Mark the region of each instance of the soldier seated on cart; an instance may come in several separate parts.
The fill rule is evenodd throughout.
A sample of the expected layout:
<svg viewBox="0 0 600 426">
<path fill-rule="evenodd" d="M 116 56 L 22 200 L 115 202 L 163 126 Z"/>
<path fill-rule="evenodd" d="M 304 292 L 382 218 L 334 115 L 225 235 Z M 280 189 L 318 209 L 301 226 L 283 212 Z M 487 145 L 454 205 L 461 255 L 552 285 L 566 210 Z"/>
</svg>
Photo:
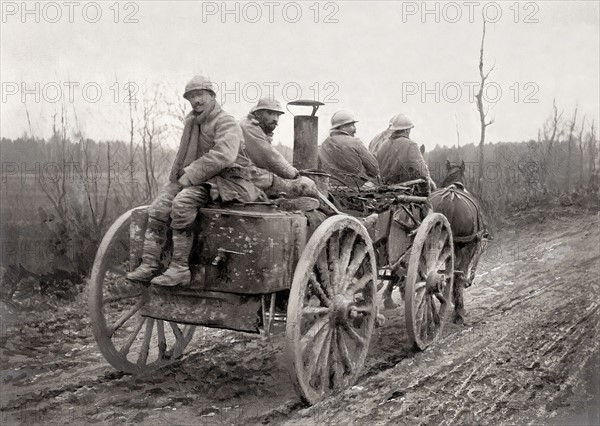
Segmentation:
<svg viewBox="0 0 600 426">
<path fill-rule="evenodd" d="M 314 182 L 308 178 L 299 176 L 299 171 L 288 162 L 281 153 L 272 146 L 273 133 L 278 124 L 279 118 L 284 112 L 279 102 L 271 97 L 260 98 L 257 104 L 252 108 L 247 116 L 239 122 L 243 133 L 245 144 L 244 152 L 248 157 L 259 169 L 261 173 L 254 182 L 269 195 L 278 195 L 283 192 L 288 197 L 297 197 L 306 196 L 315 198 L 319 196 Z"/>
<path fill-rule="evenodd" d="M 384 184 L 399 184 L 409 181 L 419 179 L 423 179 L 429 183 L 429 190 L 432 192 L 437 188 L 430 176 L 427 165 L 417 143 L 409 139 L 411 130 L 414 126 L 411 120 L 405 114 L 398 114 L 390 120 L 390 126 L 383 132 L 377 135 L 369 145 L 369 148 L 377 160 L 381 171 L 381 176 Z"/>
<path fill-rule="evenodd" d="M 319 146 L 319 169 L 331 174 L 337 181 L 344 182 L 347 187 L 360 187 L 369 182 L 378 183 L 379 168 L 376 158 L 371 154 L 361 140 L 354 137 L 356 131 L 354 115 L 350 111 L 341 110 L 332 115 L 331 122 L 330 136 Z"/>
<path fill-rule="evenodd" d="M 234 117 L 224 111 L 216 100 L 213 84 L 204 76 L 197 75 L 187 83 L 183 97 L 191 103 L 192 110 L 185 120 L 182 138 L 170 175 L 170 181 L 163 187 L 150 207 L 141 265 L 126 276 L 129 280 L 146 281 L 152 279 L 151 284 L 170 286 L 189 284 L 191 277 L 188 261 L 193 242 L 192 227 L 199 209 L 214 200 L 249 202 L 267 198 L 264 193 L 252 180 L 257 176 L 257 168 L 242 154 L 243 138 L 241 129 Z M 169 219 L 173 232 L 173 255 L 168 269 L 162 275 L 151 279 L 159 271 L 161 253 L 166 242 Z"/>
</svg>

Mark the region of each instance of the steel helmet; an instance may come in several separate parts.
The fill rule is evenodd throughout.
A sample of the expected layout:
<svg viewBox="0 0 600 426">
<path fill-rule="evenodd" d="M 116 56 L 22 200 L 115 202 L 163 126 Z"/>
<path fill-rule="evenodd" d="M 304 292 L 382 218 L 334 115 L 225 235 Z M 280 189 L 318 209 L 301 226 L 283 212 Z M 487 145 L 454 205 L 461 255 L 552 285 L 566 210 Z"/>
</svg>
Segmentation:
<svg viewBox="0 0 600 426">
<path fill-rule="evenodd" d="M 410 129 L 414 127 L 414 125 L 410 119 L 405 115 L 403 114 L 396 114 L 390 121 L 390 125 L 389 129 L 393 131 L 400 130 Z"/>
<path fill-rule="evenodd" d="M 331 121 L 331 130 L 336 129 L 344 125 L 358 122 L 350 111 L 344 110 L 340 110 L 333 114 Z"/>
<path fill-rule="evenodd" d="M 184 93 L 183 97 L 187 99 L 186 97 L 188 93 L 194 90 L 206 90 L 210 91 L 214 94 L 216 94 L 213 83 L 207 78 L 201 75 L 196 75 L 186 84 Z"/>
<path fill-rule="evenodd" d="M 283 114 L 286 112 L 282 108 L 280 102 L 274 98 L 270 97 L 263 97 L 258 101 L 257 105 L 253 107 L 250 111 L 251 114 L 257 111 L 262 110 L 269 110 Z"/>
</svg>

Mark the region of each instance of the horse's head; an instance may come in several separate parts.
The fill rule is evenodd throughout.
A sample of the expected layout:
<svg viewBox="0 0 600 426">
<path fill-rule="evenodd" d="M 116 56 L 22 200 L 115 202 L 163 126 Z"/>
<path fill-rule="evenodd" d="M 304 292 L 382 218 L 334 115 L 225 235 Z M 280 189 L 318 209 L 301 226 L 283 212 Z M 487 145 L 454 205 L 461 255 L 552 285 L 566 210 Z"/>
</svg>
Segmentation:
<svg viewBox="0 0 600 426">
<path fill-rule="evenodd" d="M 450 185 L 455 182 L 460 182 L 464 184 L 465 164 L 463 160 L 460 165 L 452 165 L 448 159 L 446 162 L 447 174 L 441 185 L 442 187 L 446 187 Z"/>
</svg>

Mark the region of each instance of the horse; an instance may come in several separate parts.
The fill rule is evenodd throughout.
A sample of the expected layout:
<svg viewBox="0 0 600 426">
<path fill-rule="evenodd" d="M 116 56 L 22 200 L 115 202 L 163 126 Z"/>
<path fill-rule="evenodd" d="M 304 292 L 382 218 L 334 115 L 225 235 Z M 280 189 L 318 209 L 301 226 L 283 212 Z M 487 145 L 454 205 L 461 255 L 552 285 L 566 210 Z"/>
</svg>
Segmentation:
<svg viewBox="0 0 600 426">
<path fill-rule="evenodd" d="M 493 239 L 488 231 L 479 201 L 464 187 L 464 179 L 465 165 L 463 160 L 460 165 L 452 165 L 448 160 L 446 164 L 447 174 L 439 189 L 430 194 L 429 198 L 433 211 L 444 214 L 449 221 L 453 236 L 455 259 L 455 277 L 453 291 L 453 301 L 455 308 L 452 322 L 459 324 L 464 324 L 464 317 L 466 313 L 464 307 L 464 288 L 470 287 L 474 279 L 479 259 L 489 240 Z"/>
<path fill-rule="evenodd" d="M 455 277 L 452 296 L 455 308 L 453 318 L 454 323 L 463 324 L 466 313 L 464 307 L 464 289 L 472 284 L 479 259 L 488 241 L 492 239 L 483 218 L 481 208 L 478 201 L 464 186 L 464 178 L 465 166 L 464 161 L 459 165 L 452 165 L 448 160 L 446 164 L 447 174 L 439 189 L 430 194 L 429 201 L 434 212 L 442 213 L 447 217 L 453 234 L 455 261 Z M 392 299 L 391 294 L 394 286 L 398 280 L 391 280 L 384 291 L 384 308 L 390 309 L 396 306 Z M 401 282 L 400 289 L 404 298 L 404 290 Z"/>
</svg>

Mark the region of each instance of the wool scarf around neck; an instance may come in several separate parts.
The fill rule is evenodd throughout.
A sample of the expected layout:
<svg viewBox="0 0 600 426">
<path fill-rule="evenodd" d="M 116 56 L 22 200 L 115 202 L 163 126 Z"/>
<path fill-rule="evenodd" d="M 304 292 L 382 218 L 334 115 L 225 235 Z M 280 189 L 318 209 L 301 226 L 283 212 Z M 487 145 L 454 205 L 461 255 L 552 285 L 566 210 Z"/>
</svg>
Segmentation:
<svg viewBox="0 0 600 426">
<path fill-rule="evenodd" d="M 201 124 L 207 121 L 210 116 L 217 114 L 221 109 L 219 105 L 215 101 L 214 103 L 199 114 L 198 114 L 193 111 L 188 114 L 184 123 L 184 127 L 178 151 L 171 171 L 169 180 L 176 183 L 183 173 L 183 169 L 185 160 L 190 155 L 197 155 L 200 136 L 200 128 Z"/>
</svg>

